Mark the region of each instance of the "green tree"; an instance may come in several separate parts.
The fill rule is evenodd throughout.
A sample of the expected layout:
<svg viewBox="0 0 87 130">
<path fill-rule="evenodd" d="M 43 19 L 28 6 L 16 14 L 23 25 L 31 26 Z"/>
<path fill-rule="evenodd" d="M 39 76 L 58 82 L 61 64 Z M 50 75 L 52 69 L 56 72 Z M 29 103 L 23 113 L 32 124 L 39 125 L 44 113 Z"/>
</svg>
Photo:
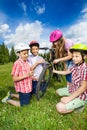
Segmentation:
<svg viewBox="0 0 87 130">
<path fill-rule="evenodd" d="M 2 46 L 0 44 L 0 64 L 3 64 L 3 55 Z"/>
<path fill-rule="evenodd" d="M 5 62 L 8 63 L 10 59 L 9 51 L 7 47 L 5 47 L 5 51 L 6 57 L 5 58 Z"/>
<path fill-rule="evenodd" d="M 17 57 L 14 50 L 14 47 L 12 46 L 10 54 L 10 61 L 13 62 L 17 59 Z"/>
<path fill-rule="evenodd" d="M 9 51 L 7 47 L 6 47 L 4 43 L 3 42 L 0 46 L 0 64 L 4 64 L 9 62 Z"/>
</svg>

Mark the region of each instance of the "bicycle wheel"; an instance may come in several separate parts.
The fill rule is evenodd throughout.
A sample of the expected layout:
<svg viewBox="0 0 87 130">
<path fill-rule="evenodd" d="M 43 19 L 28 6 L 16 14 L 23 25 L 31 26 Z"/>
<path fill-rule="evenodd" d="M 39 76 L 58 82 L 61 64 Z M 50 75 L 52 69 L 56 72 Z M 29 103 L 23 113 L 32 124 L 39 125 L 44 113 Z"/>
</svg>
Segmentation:
<svg viewBox="0 0 87 130">
<path fill-rule="evenodd" d="M 43 69 L 42 73 L 40 75 L 36 89 L 36 96 L 39 101 L 40 99 L 44 94 L 45 93 L 47 88 L 50 81 L 52 69 L 50 68 L 52 68 L 50 64 L 47 64 Z"/>
</svg>

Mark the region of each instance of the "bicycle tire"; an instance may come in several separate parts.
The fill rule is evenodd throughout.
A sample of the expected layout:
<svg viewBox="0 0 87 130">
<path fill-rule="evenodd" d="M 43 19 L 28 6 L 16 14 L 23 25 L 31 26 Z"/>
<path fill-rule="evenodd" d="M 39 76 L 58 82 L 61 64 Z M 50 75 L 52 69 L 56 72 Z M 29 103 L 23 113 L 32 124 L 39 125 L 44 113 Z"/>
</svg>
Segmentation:
<svg viewBox="0 0 87 130">
<path fill-rule="evenodd" d="M 46 65 L 43 69 L 43 70 L 40 75 L 37 85 L 36 90 L 36 94 L 37 100 L 41 100 L 40 99 L 45 93 L 50 81 L 52 70 L 52 68 L 50 64 L 46 64 Z"/>
</svg>

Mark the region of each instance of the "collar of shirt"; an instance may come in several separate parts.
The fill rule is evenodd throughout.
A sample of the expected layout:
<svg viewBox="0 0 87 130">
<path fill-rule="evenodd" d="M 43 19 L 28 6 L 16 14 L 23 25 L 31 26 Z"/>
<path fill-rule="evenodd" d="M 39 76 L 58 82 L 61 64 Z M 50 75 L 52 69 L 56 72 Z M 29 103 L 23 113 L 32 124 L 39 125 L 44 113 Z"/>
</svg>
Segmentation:
<svg viewBox="0 0 87 130">
<path fill-rule="evenodd" d="M 24 61 L 20 58 L 19 57 L 19 61 L 23 63 L 25 63 L 29 60 Z"/>
</svg>

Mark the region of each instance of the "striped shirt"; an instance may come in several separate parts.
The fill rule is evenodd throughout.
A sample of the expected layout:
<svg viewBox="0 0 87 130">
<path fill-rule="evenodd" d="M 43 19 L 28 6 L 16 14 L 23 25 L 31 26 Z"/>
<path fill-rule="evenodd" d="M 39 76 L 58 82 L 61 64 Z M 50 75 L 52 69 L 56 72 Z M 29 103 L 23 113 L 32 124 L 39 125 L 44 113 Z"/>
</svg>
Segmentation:
<svg viewBox="0 0 87 130">
<path fill-rule="evenodd" d="M 25 74 L 29 73 L 30 67 L 30 66 L 28 61 L 24 62 L 20 57 L 17 61 L 16 60 L 13 66 L 11 75 L 14 76 L 23 76 Z M 31 92 L 32 90 L 32 77 L 28 77 L 24 79 L 19 81 L 14 82 L 16 92 L 27 93 Z"/>
<path fill-rule="evenodd" d="M 74 65 L 71 69 L 70 67 L 70 71 L 72 72 L 72 84 L 69 88 L 69 93 L 73 93 L 74 92 L 80 87 L 81 87 L 81 82 L 83 81 L 87 81 L 87 63 L 82 63 L 82 64 L 78 66 Z M 87 100 L 87 90 L 78 97 L 83 100 Z"/>
</svg>

